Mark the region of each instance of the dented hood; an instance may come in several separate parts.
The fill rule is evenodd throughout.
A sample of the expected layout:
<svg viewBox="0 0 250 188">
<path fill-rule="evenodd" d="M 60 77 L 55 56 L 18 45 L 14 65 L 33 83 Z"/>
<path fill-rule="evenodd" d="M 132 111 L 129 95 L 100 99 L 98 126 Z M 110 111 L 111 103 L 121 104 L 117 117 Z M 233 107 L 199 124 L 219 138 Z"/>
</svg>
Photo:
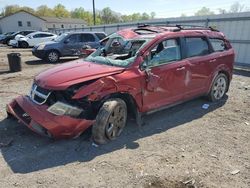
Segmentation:
<svg viewBox="0 0 250 188">
<path fill-rule="evenodd" d="M 85 62 L 82 60 L 77 60 L 69 63 L 66 63 L 47 70 L 41 73 L 35 77 L 35 83 L 40 86 L 47 89 L 58 90 L 65 89 L 70 86 L 79 83 L 91 80 L 110 75 L 115 74 L 122 72 L 125 68 L 94 63 L 90 62 Z"/>
</svg>

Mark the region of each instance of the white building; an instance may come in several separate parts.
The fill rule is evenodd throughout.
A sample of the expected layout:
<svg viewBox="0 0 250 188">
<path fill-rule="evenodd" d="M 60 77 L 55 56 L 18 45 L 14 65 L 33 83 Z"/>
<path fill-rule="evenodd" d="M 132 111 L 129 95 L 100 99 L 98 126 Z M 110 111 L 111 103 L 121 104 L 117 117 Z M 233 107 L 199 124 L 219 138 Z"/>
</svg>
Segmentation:
<svg viewBox="0 0 250 188">
<path fill-rule="evenodd" d="M 48 31 L 52 31 L 58 29 L 65 29 L 82 28 L 86 26 L 86 22 L 84 20 L 80 19 L 64 18 L 44 17 L 40 17 L 26 11 L 22 10 L 11 15 L 2 17 L 0 19 L 0 33 L 11 32 L 19 31 L 24 30 L 29 30 Z"/>
</svg>

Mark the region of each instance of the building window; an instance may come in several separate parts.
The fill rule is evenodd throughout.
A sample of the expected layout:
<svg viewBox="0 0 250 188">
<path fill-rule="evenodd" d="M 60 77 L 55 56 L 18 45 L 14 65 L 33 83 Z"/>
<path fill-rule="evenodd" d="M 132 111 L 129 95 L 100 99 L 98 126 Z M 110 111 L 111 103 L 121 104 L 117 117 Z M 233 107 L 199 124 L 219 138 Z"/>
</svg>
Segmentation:
<svg viewBox="0 0 250 188">
<path fill-rule="evenodd" d="M 64 25 L 62 23 L 61 28 L 64 28 Z"/>
<path fill-rule="evenodd" d="M 27 26 L 30 27 L 31 27 L 31 22 L 29 21 L 27 21 Z"/>
<path fill-rule="evenodd" d="M 56 28 L 55 24 L 53 24 L 53 28 Z"/>
<path fill-rule="evenodd" d="M 22 24 L 22 21 L 18 21 L 18 26 L 20 27 L 24 26 Z"/>
</svg>

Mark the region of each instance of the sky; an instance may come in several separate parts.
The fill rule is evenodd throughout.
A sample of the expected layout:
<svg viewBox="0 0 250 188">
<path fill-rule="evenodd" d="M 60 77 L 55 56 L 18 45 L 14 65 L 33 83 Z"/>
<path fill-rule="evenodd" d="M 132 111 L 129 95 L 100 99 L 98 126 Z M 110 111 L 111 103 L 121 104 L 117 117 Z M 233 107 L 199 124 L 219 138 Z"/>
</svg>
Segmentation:
<svg viewBox="0 0 250 188">
<path fill-rule="evenodd" d="M 209 8 L 215 12 L 220 8 L 225 9 L 229 9 L 230 7 L 236 0 L 175 0 L 95 0 L 96 8 L 100 10 L 106 7 L 110 7 L 114 11 L 123 14 L 131 14 L 137 12 L 143 13 L 144 12 L 148 13 L 155 12 L 157 18 L 177 17 L 181 15 L 182 13 L 188 15 L 186 16 L 192 15 L 198 10 L 204 6 Z M 72 10 L 76 8 L 82 7 L 86 10 L 92 10 L 92 0 L 41 0 L 0 0 L 0 11 L 7 5 L 11 5 L 16 4 L 20 6 L 28 6 L 34 8 L 36 8 L 41 5 L 46 5 L 51 8 L 60 3 L 64 5 L 68 10 Z M 239 0 L 240 3 L 245 5 L 245 6 L 250 8 L 250 0 Z"/>
</svg>

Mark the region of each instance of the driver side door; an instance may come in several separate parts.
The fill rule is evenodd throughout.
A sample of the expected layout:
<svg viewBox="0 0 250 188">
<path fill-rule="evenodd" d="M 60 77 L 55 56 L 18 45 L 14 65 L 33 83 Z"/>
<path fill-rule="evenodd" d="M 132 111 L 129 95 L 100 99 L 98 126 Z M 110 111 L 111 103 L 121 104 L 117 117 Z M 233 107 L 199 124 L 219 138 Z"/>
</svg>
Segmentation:
<svg viewBox="0 0 250 188">
<path fill-rule="evenodd" d="M 144 72 L 145 76 L 146 84 L 143 94 L 143 111 L 149 111 L 166 106 L 171 104 L 180 102 L 180 101 L 184 100 L 185 92 L 185 80 L 187 65 L 187 60 L 182 60 L 181 49 L 181 42 L 180 38 L 175 38 L 171 39 L 166 39 L 162 41 L 155 46 L 149 51 L 146 62 L 146 68 Z"/>
</svg>

